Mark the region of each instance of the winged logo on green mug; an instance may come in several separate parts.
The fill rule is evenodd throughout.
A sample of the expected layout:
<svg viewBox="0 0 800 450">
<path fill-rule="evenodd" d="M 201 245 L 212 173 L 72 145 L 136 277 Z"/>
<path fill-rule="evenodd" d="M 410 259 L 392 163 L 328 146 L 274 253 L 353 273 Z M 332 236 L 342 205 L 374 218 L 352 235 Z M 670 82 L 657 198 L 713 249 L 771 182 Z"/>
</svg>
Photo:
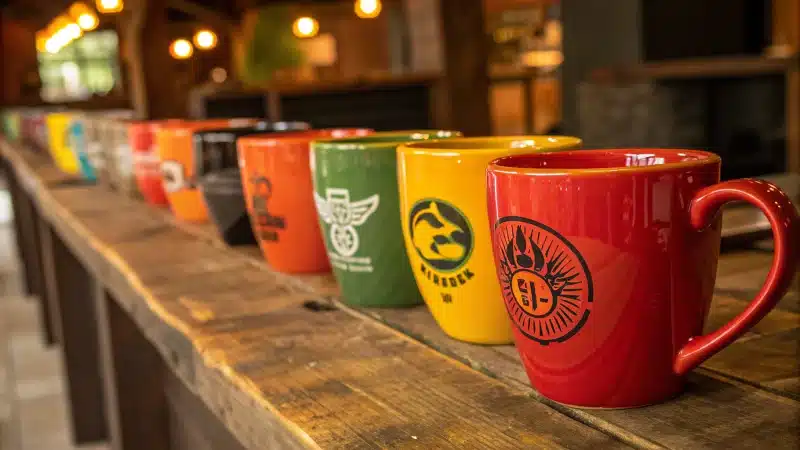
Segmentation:
<svg viewBox="0 0 800 450">
<path fill-rule="evenodd" d="M 330 226 L 329 234 L 331 242 L 336 252 L 343 256 L 352 256 L 357 252 L 359 245 L 359 237 L 356 227 L 362 225 L 377 209 L 379 205 L 379 195 L 375 194 L 362 200 L 351 202 L 349 190 L 338 188 L 327 188 L 325 199 L 316 192 L 314 194 L 317 210 L 321 220 Z"/>
</svg>

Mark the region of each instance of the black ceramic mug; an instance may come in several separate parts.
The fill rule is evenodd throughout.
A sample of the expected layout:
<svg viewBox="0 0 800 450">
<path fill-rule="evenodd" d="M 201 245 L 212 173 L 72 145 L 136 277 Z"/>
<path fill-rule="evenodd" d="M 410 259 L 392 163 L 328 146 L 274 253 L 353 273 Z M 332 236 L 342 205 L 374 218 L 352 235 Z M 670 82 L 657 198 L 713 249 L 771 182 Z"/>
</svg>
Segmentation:
<svg viewBox="0 0 800 450">
<path fill-rule="evenodd" d="M 238 168 L 237 141 L 240 137 L 257 134 L 298 131 L 309 129 L 310 125 L 304 122 L 260 122 L 254 125 L 240 128 L 229 128 L 198 131 L 193 134 L 193 152 L 194 172 L 211 218 L 223 240 L 229 245 L 253 245 L 257 243 L 250 224 L 242 189 L 241 178 Z"/>
</svg>

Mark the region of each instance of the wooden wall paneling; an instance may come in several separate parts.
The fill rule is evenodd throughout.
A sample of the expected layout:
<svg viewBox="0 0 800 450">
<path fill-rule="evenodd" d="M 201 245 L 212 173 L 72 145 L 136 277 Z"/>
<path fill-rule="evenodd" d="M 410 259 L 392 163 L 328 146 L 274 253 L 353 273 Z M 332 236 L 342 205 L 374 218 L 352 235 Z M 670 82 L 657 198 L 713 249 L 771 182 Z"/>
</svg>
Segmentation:
<svg viewBox="0 0 800 450">
<path fill-rule="evenodd" d="M 164 387 L 166 368 L 160 356 L 126 312 L 122 310 L 100 282 L 95 282 L 93 294 L 97 326 L 97 335 L 103 382 L 108 432 L 112 450 L 170 450 L 168 411 Z"/>
<path fill-rule="evenodd" d="M 72 253 L 53 230 L 49 228 L 42 235 L 42 243 L 46 250 L 44 254 L 52 258 L 48 263 L 54 267 L 55 281 L 59 306 L 59 323 L 62 341 L 62 354 L 67 381 L 67 390 L 69 401 L 72 432 L 74 441 L 79 444 L 93 442 L 105 441 L 108 436 L 105 418 L 103 391 L 97 342 L 97 336 L 93 295 L 93 280 L 83 265 Z"/>
<path fill-rule="evenodd" d="M 32 295 L 36 298 L 40 320 L 43 328 L 43 337 L 45 344 L 49 346 L 56 342 L 56 334 L 51 323 L 50 303 L 47 294 L 47 289 L 43 278 L 42 248 L 37 223 L 37 212 L 36 207 L 32 200 L 26 193 L 20 197 L 20 226 L 23 231 L 24 246 L 27 260 L 26 267 L 32 288 Z"/>
<path fill-rule="evenodd" d="M 26 78 L 37 71 L 37 55 L 35 47 L 35 29 L 29 24 L 9 17 L 0 13 L 0 55 L 2 55 L 2 63 L 0 63 L 0 104 L 18 104 L 25 101 L 32 101 L 38 98 L 38 92 L 32 92 L 26 82 Z"/>
</svg>

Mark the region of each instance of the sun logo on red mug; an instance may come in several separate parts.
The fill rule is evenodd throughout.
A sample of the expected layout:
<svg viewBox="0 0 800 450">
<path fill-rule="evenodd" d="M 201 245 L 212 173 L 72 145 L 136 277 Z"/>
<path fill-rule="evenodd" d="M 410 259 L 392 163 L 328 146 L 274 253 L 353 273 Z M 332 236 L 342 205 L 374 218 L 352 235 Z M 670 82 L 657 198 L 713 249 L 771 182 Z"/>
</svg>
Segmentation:
<svg viewBox="0 0 800 450">
<path fill-rule="evenodd" d="M 591 276 L 585 261 L 576 248 L 556 231 L 538 222 L 522 217 L 502 217 L 494 226 L 495 255 L 504 301 L 511 320 L 524 335 L 541 344 L 546 345 L 552 342 L 563 342 L 576 334 L 588 320 L 593 298 L 593 290 Z"/>
</svg>

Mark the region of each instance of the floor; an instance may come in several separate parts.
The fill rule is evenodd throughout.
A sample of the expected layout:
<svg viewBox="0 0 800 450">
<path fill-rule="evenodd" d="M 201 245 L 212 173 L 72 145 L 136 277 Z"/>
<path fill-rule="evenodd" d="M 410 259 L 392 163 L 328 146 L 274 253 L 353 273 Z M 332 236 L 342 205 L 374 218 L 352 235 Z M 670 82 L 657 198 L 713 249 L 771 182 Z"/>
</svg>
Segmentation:
<svg viewBox="0 0 800 450">
<path fill-rule="evenodd" d="M 15 253 L 10 198 L 0 182 L 0 450 L 97 450 L 104 449 L 105 445 L 76 447 L 71 444 L 66 395 L 60 357 L 57 349 L 44 347 L 35 302 L 25 297 L 19 276 L 18 262 Z"/>
</svg>

